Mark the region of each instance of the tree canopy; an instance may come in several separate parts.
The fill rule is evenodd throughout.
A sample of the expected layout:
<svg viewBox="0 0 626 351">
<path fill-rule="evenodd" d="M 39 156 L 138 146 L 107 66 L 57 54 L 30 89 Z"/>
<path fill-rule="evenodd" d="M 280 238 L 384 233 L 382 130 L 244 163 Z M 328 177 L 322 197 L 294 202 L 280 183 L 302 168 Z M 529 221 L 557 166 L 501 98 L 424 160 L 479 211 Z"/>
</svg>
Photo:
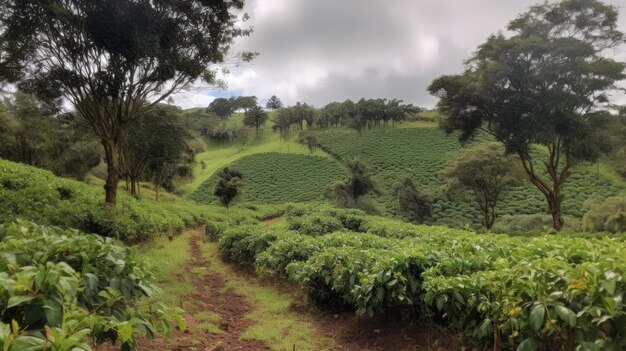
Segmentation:
<svg viewBox="0 0 626 351">
<path fill-rule="evenodd" d="M 232 168 L 224 167 L 218 174 L 218 182 L 214 191 L 214 195 L 218 197 L 220 201 L 224 206 L 229 207 L 231 203 L 239 194 L 239 190 L 242 185 L 242 181 L 243 177 L 241 173 L 237 170 Z"/>
<path fill-rule="evenodd" d="M 277 110 L 283 107 L 283 104 L 281 100 L 275 95 L 274 95 L 267 101 L 266 106 L 266 108 L 269 110 Z"/>
<path fill-rule="evenodd" d="M 243 123 L 247 126 L 255 127 L 258 133 L 259 128 L 265 124 L 267 120 L 268 116 L 267 112 L 263 110 L 262 106 L 252 106 L 249 110 L 245 112 Z"/>
<path fill-rule="evenodd" d="M 439 109 L 448 116 L 442 126 L 447 132 L 460 131 L 460 141 L 468 141 L 480 131 L 488 133 L 504 145 L 507 152 L 517 154 L 530 180 L 545 196 L 555 229 L 560 230 L 563 225 L 561 206 L 563 199 L 562 186 L 572 173 L 573 167 L 581 161 L 594 161 L 609 148 L 603 125 L 609 115 L 611 91 L 616 89 L 615 83 L 625 78 L 624 72 L 625 64 L 612 59 L 606 52 L 624 42 L 624 35 L 617 28 L 618 9 L 596 0 L 567 0 L 557 3 L 547 3 L 531 7 L 528 11 L 509 23 L 507 30 L 513 34 L 508 37 L 501 33 L 490 37 L 467 62 L 465 72 L 458 75 L 441 76 L 429 86 L 430 93 L 439 97 Z M 537 144 L 545 146 L 547 150 L 541 163 L 537 163 L 538 155 L 532 148 Z M 538 167 L 543 167 L 547 175 L 540 171 Z"/>
<path fill-rule="evenodd" d="M 22 90 L 35 93 L 43 100 L 57 103 L 61 97 L 73 105 L 79 118 L 87 122 L 103 143 L 108 169 L 108 176 L 105 186 L 107 202 L 114 203 L 120 174 L 120 151 L 127 128 L 134 120 L 175 92 L 184 89 L 200 77 L 210 84 L 216 83 L 216 64 L 222 63 L 235 37 L 249 34 L 249 30 L 238 28 L 235 12 L 242 9 L 244 1 L 139 1 L 117 0 L 95 1 L 71 0 L 44 1 L 36 0 L 5 0 L 0 8 L 0 51 L 0 61 L 8 55 L 16 69 L 0 71 L 3 79 L 17 84 Z M 248 59 L 255 55 L 245 53 L 241 58 Z"/>
</svg>

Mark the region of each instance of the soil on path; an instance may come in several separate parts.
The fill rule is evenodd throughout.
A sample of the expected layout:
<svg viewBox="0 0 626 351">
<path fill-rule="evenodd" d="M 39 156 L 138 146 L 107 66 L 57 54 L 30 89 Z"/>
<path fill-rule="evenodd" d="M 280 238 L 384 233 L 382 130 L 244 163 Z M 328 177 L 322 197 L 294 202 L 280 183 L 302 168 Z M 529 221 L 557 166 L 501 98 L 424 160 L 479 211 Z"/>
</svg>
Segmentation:
<svg viewBox="0 0 626 351">
<path fill-rule="evenodd" d="M 160 338 L 150 341 L 145 340 L 141 343 L 140 350 L 160 351 L 171 350 L 223 351 L 232 350 L 270 350 L 270 348 L 262 342 L 257 340 L 244 340 L 239 337 L 253 322 L 244 317 L 253 309 L 243 297 L 226 288 L 224 278 L 218 273 L 210 269 L 210 262 L 205 259 L 199 243 L 201 235 L 192 235 L 189 239 L 190 250 L 191 256 L 185 267 L 187 274 L 178 276 L 179 281 L 191 284 L 194 288 L 193 292 L 181 297 L 181 301 L 187 302 L 186 311 L 187 331 L 181 332 L 177 330 L 167 339 Z M 192 316 L 205 312 L 211 312 L 219 315 L 219 333 L 206 332 L 201 336 L 197 335 L 198 331 L 195 327 L 196 322 Z"/>
</svg>

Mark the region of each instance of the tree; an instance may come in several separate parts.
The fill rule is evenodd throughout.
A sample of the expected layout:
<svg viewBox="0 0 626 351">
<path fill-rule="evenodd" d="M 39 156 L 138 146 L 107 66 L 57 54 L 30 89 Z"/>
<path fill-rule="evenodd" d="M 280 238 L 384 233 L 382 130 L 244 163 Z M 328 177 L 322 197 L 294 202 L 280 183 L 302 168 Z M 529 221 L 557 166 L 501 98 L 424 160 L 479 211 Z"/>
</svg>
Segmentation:
<svg viewBox="0 0 626 351">
<path fill-rule="evenodd" d="M 179 165 L 185 161 L 189 150 L 187 140 L 190 136 L 179 108 L 166 105 L 159 105 L 154 109 L 134 121 L 127 138 L 127 144 L 121 155 L 123 170 L 131 185 L 130 189 L 131 195 L 138 195 L 139 183 L 140 179 L 149 179 L 153 182 L 157 191 L 157 201 L 158 199 L 158 190 L 165 179 L 177 173 Z"/>
<path fill-rule="evenodd" d="M 19 74 L 2 76 L 5 81 L 14 81 L 22 90 L 35 93 L 43 100 L 58 102 L 63 98 L 74 106 L 78 117 L 89 125 L 101 140 L 106 158 L 108 175 L 105 184 L 106 202 L 115 204 L 121 168 L 120 154 L 127 131 L 132 122 L 174 93 L 183 90 L 200 77 L 210 84 L 216 83 L 216 64 L 222 63 L 234 38 L 251 32 L 236 26 L 237 17 L 234 12 L 242 9 L 244 1 L 210 1 L 190 0 L 183 3 L 176 1 L 138 1 L 118 0 L 96 1 L 70 0 L 45 1 L 35 0 L 5 0 L 0 8 L 0 28 L 5 29 L 0 38 L 0 48 L 20 48 L 15 66 L 19 66 Z M 252 59 L 254 54 L 242 54 L 241 59 Z"/>
<path fill-rule="evenodd" d="M 521 185 L 524 172 L 520 166 L 514 167 L 517 163 L 512 155 L 506 155 L 499 144 L 490 144 L 485 147 L 464 150 L 456 160 L 448 165 L 444 171 L 444 175 L 448 181 L 451 193 L 460 192 L 469 192 L 483 214 L 483 224 L 488 230 L 492 227 L 497 216 L 496 208 L 499 201 L 511 187 Z"/>
<path fill-rule="evenodd" d="M 606 56 L 607 52 L 623 42 L 624 36 L 617 28 L 618 9 L 596 0 L 567 0 L 554 4 L 547 3 L 532 7 L 508 25 L 507 30 L 513 34 L 508 38 L 503 34 L 493 35 L 481 46 L 467 63 L 465 72 L 459 75 L 443 76 L 435 80 L 429 87 L 430 94 L 440 96 L 439 109 L 449 117 L 442 123 L 446 132 L 461 131 L 459 139 L 466 142 L 480 131 L 488 133 L 505 146 L 507 152 L 518 156 L 530 181 L 545 196 L 555 229 L 560 230 L 564 223 L 561 210 L 564 197 L 562 189 L 577 163 L 584 161 L 594 161 L 608 149 L 603 124 L 609 114 L 609 93 L 616 88 L 614 83 L 625 78 L 625 64 Z M 544 146 L 547 152 L 541 154 L 532 150 L 535 144 Z M 545 168 L 545 175 L 539 168 Z"/>
<path fill-rule="evenodd" d="M 244 125 L 256 128 L 258 134 L 259 127 L 265 124 L 268 118 L 267 112 L 263 110 L 262 106 L 254 106 L 245 112 L 244 120 L 243 121 Z"/>
<path fill-rule="evenodd" d="M 238 196 L 240 187 L 242 186 L 242 181 L 243 177 L 241 173 L 234 169 L 226 167 L 218 173 L 218 182 L 215 189 L 214 194 L 215 196 L 219 197 L 221 203 L 228 208 L 233 200 Z"/>
<path fill-rule="evenodd" d="M 430 198 L 420 192 L 411 178 L 406 177 L 395 189 L 395 192 L 398 199 L 398 215 L 403 218 L 413 223 L 423 224 L 432 218 L 432 202 Z"/>
<path fill-rule="evenodd" d="M 311 156 L 319 146 L 319 142 L 317 136 L 314 132 L 308 131 L 304 131 L 299 134 L 299 138 L 298 140 L 300 144 L 305 145 L 308 149 L 310 153 Z"/>
<path fill-rule="evenodd" d="M 267 102 L 266 105 L 266 109 L 271 110 L 277 110 L 283 107 L 283 103 L 282 102 L 277 96 L 273 95 Z"/>
<path fill-rule="evenodd" d="M 368 166 L 362 161 L 356 158 L 344 161 L 344 165 L 348 171 L 348 177 L 345 181 L 336 183 L 327 191 L 326 196 L 337 205 L 341 207 L 354 208 L 359 208 L 371 213 L 375 213 L 379 212 L 375 205 L 367 196 L 371 194 L 379 194 L 378 187 L 372 176 Z"/>
<path fill-rule="evenodd" d="M 229 99 L 223 98 L 216 98 L 211 102 L 207 108 L 206 112 L 212 113 L 222 118 L 228 117 L 234 113 L 236 109 L 235 105 L 234 105 L 232 100 L 233 98 Z"/>
</svg>

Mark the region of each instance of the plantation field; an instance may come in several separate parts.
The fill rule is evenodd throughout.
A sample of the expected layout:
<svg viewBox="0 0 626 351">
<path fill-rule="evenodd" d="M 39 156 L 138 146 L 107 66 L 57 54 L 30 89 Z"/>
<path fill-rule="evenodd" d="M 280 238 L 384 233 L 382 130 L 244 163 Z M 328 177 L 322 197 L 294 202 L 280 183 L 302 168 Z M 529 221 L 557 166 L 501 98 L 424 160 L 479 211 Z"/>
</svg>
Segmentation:
<svg viewBox="0 0 626 351">
<path fill-rule="evenodd" d="M 551 350 L 562 349 L 595 350 L 623 350 L 626 345 L 626 310 L 621 299 L 626 289 L 626 244 L 623 236 L 614 238 L 559 235 L 532 237 L 514 237 L 492 234 L 478 235 L 473 232 L 439 227 L 417 226 L 382 218 L 366 216 L 361 211 L 336 209 L 312 205 L 291 207 L 287 212 L 288 231 L 260 226 L 246 226 L 228 229 L 221 236 L 220 245 L 231 260 L 255 266 L 257 271 L 284 277 L 303 288 L 314 302 L 327 306 L 353 310 L 360 314 L 377 315 L 392 311 L 439 324 L 462 335 L 476 345 L 484 345 L 483 349 L 490 349 L 494 340 L 501 340 L 503 350 Z"/>
<path fill-rule="evenodd" d="M 457 155 L 461 147 L 454 136 L 447 136 L 437 127 L 427 128 L 380 128 L 363 131 L 362 136 L 351 130 L 343 129 L 326 130 L 319 132 L 319 139 L 323 150 L 338 159 L 360 157 L 369 164 L 384 194 L 378 198 L 386 214 L 394 214 L 397 204 L 392 192 L 395 184 L 407 176 L 413 177 L 420 190 L 434 197 L 433 211 L 435 223 L 457 226 L 480 223 L 480 215 L 472 202 L 447 198 L 445 191 L 445 180 L 442 173 L 446 163 Z M 568 181 L 564 189 L 565 198 L 563 210 L 566 215 L 579 218 L 584 214 L 583 204 L 592 195 L 608 196 L 624 191 L 595 166 L 580 165 Z M 513 189 L 498 206 L 499 214 L 517 215 L 546 213 L 547 207 L 543 195 L 530 184 Z M 482 137 L 467 147 L 488 141 L 487 137 Z"/>
<path fill-rule="evenodd" d="M 253 132 L 251 139 L 248 143 L 244 145 L 240 143 L 231 141 L 220 142 L 206 139 L 206 151 L 196 155 L 196 164 L 193 170 L 194 179 L 183 179 L 177 181 L 176 193 L 186 196 L 196 191 L 198 187 L 212 176 L 218 170 L 243 157 L 258 153 L 262 153 L 273 152 L 304 155 L 309 153 L 305 146 L 298 143 L 295 139 L 297 135 L 296 131 L 287 141 L 282 140 L 279 134 L 272 132 L 270 128 L 266 126 L 264 129 L 260 129 L 258 134 Z M 235 115 L 232 119 L 234 124 L 240 124 L 240 118 Z M 323 157 L 327 157 L 324 153 L 319 152 L 315 154 Z"/>
<path fill-rule="evenodd" d="M 332 183 L 345 177 L 345 172 L 340 164 L 331 158 L 298 154 L 260 153 L 243 157 L 233 162 L 229 165 L 240 171 L 244 177 L 242 194 L 238 201 L 245 203 L 273 204 L 278 203 L 315 201 L 324 199 L 324 192 Z M 213 177 L 200 185 L 196 191 L 189 196 L 190 199 L 200 203 L 205 203 L 209 204 L 218 202 L 217 198 L 212 194 L 218 179 Z"/>
<path fill-rule="evenodd" d="M 271 215 L 275 209 L 270 207 L 260 208 L 256 211 L 236 207 L 230 214 L 222 206 L 206 206 L 196 204 L 166 193 L 161 194 L 161 202 L 154 202 L 154 192 L 147 188 L 141 188 L 142 197 L 138 198 L 131 196 L 120 183 L 117 205 L 113 207 L 104 203 L 104 192 L 101 180 L 91 180 L 91 184 L 54 176 L 51 172 L 0 159 L 0 223 L 12 221 L 17 218 L 33 221 L 38 223 L 82 230 L 88 232 L 116 238 L 129 242 L 145 240 L 157 234 L 177 232 L 188 226 L 195 225 L 202 221 L 211 220 L 226 221 L 227 218 L 247 218 L 251 220 Z"/>
</svg>

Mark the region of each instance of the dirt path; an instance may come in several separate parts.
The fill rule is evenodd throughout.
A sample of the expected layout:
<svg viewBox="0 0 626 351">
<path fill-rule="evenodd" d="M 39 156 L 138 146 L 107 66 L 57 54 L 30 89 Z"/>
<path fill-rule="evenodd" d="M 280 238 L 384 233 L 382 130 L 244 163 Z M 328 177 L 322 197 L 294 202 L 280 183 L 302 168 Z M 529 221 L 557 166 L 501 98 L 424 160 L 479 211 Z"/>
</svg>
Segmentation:
<svg viewBox="0 0 626 351">
<path fill-rule="evenodd" d="M 158 338 L 152 341 L 143 341 L 139 350 L 149 350 L 153 351 L 170 350 L 224 351 L 231 350 L 271 350 L 268 346 L 257 340 L 244 340 L 239 337 L 253 322 L 245 318 L 246 314 L 253 310 L 244 298 L 227 288 L 224 279 L 220 274 L 210 270 L 210 263 L 204 256 L 199 243 L 202 235 L 192 235 L 189 239 L 191 257 L 185 266 L 186 275 L 178 275 L 177 279 L 182 283 L 191 283 L 195 291 L 181 297 L 181 301 L 187 302 L 186 308 L 187 332 L 175 331 L 173 335 L 166 339 Z M 218 314 L 219 331 L 200 330 L 194 316 L 208 312 Z M 204 333 L 200 337 L 199 333 Z"/>
</svg>

